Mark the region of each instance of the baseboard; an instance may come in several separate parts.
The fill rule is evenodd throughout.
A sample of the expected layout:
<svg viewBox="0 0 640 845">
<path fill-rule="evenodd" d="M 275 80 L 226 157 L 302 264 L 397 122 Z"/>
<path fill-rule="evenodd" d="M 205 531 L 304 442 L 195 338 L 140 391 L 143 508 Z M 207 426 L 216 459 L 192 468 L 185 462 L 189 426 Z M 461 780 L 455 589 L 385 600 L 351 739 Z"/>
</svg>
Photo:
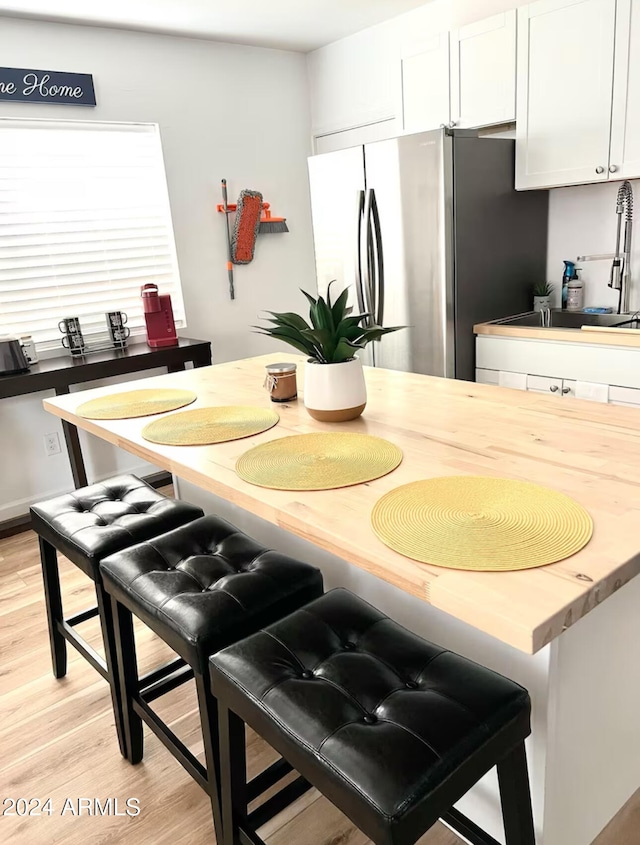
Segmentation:
<svg viewBox="0 0 640 845">
<path fill-rule="evenodd" d="M 11 505 L 11 510 L 19 508 L 25 512 L 0 520 L 0 539 L 6 538 L 30 529 L 31 525 L 29 509 L 34 502 L 56 497 L 70 491 L 67 490 L 57 491 L 36 498 L 24 499 Z M 141 477 L 152 487 L 156 489 L 172 483 L 172 475 L 164 471 L 160 471 Z M 126 472 L 137 475 L 145 468 L 140 467 L 137 473 L 135 468 Z M 0 508 L 0 518 L 4 509 Z M 109 476 L 95 480 L 100 481 Z M 10 508 L 4 507 L 5 511 Z"/>
</svg>

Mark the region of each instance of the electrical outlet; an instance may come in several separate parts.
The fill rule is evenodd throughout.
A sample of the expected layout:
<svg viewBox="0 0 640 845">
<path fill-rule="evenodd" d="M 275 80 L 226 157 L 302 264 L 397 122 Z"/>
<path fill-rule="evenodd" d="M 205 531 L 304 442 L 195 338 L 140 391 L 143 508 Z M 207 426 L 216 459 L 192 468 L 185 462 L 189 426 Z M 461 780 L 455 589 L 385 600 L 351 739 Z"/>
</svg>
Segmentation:
<svg viewBox="0 0 640 845">
<path fill-rule="evenodd" d="M 45 451 L 47 456 L 53 456 L 61 453 L 61 449 L 59 437 L 57 432 L 46 434 L 44 438 Z"/>
</svg>

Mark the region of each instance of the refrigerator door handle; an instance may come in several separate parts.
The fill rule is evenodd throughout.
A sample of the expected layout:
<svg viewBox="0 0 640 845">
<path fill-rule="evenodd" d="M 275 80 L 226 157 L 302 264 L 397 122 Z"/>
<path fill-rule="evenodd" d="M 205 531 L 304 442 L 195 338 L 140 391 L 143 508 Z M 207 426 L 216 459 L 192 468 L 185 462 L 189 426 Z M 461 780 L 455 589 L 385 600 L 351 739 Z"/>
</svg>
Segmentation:
<svg viewBox="0 0 640 845">
<path fill-rule="evenodd" d="M 356 294 L 359 312 L 364 313 L 366 309 L 363 282 L 363 253 L 362 248 L 363 226 L 365 215 L 365 192 L 361 190 L 357 192 L 357 215 L 356 238 Z"/>
<path fill-rule="evenodd" d="M 372 315 L 372 320 L 379 326 L 383 326 L 384 312 L 385 286 L 383 248 L 381 227 L 377 201 L 373 188 L 371 191 L 371 218 L 373 225 L 373 231 L 371 240 L 373 253 L 375 261 L 375 273 L 376 285 L 373 291 L 373 301 L 375 305 L 375 311 Z"/>
<path fill-rule="evenodd" d="M 365 301 L 365 310 L 368 315 L 362 325 L 369 327 L 375 324 L 376 296 L 376 265 L 374 248 L 373 229 L 372 203 L 375 201 L 373 189 L 368 189 L 365 194 L 364 217 L 366 222 L 365 239 L 365 247 L 366 253 L 364 287 Z"/>
</svg>

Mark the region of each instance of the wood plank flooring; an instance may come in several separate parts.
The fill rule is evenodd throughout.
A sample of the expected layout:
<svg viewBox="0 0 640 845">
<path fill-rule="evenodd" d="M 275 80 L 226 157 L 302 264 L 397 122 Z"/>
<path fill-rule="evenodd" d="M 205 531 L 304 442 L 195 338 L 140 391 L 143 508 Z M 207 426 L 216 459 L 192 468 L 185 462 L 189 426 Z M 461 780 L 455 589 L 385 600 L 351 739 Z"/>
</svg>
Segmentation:
<svg viewBox="0 0 640 845">
<path fill-rule="evenodd" d="M 94 845 L 211 845 L 215 843 L 208 802 L 204 794 L 154 736 L 145 729 L 145 760 L 134 768 L 120 757 L 115 736 L 108 686 L 71 647 L 67 676 L 59 682 L 52 677 L 37 541 L 31 532 L 0 540 L 0 785 L 0 798 L 50 800 L 51 815 L 0 816 L 0 841 L 14 845 Z M 370 841 L 318 793 L 312 790 L 262 831 L 269 845 L 366 845 Z M 156 703 L 159 712 L 191 748 L 201 753 L 199 722 L 192 685 L 185 685 Z M 593 845 L 638 845 L 640 840 L 640 789 Z M 72 565 L 63 559 L 61 567 L 65 610 L 67 616 L 91 605 L 94 599 L 91 583 Z M 142 672 L 171 655 L 163 644 L 143 627 L 137 629 Z M 248 740 L 249 775 L 254 775 L 275 758 L 274 752 L 254 734 Z M 461 840 L 439 823 L 420 840 L 420 845 L 460 845 Z M 84 624 L 85 637 L 101 651 L 96 619 Z M 127 815 L 127 799 L 137 799 L 138 815 Z M 103 807 L 112 798 L 110 812 L 102 816 L 93 799 L 99 799 Z M 28 809 L 38 811 L 34 800 Z M 7 802 L 2 807 L 5 813 L 11 808 Z M 79 813 L 79 799 L 85 799 Z"/>
</svg>

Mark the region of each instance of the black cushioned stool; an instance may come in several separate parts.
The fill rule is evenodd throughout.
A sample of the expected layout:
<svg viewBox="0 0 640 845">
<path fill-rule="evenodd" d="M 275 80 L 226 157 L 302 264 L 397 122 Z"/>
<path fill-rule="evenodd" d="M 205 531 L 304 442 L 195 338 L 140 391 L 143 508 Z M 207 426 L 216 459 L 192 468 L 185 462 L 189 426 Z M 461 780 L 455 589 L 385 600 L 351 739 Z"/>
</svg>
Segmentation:
<svg viewBox="0 0 640 845">
<path fill-rule="evenodd" d="M 208 656 L 293 611 L 322 594 L 323 580 L 318 569 L 263 547 L 224 520 L 207 515 L 183 527 L 104 559 L 100 566 L 105 589 L 111 595 L 126 738 L 133 764 L 142 760 L 143 751 L 143 720 L 212 799 L 216 833 L 221 843 L 218 784 L 217 704 L 209 689 Z M 195 676 L 204 741 L 206 768 L 189 750 L 150 707 L 150 702 Z M 180 655 L 178 659 L 145 679 L 138 679 L 132 612 Z M 276 782 L 285 770 L 278 763 L 257 777 L 253 787 L 257 795 Z"/>
<path fill-rule="evenodd" d="M 105 556 L 201 517 L 202 510 L 190 504 L 166 497 L 133 475 L 122 475 L 31 506 L 31 526 L 39 536 L 40 550 L 53 670 L 56 679 L 65 676 L 67 669 L 66 641 L 70 643 L 111 685 L 115 721 L 122 754 L 128 756 L 123 738 L 121 705 L 118 696 L 118 685 L 111 680 L 117 678 L 111 609 L 104 595 L 98 562 Z M 97 605 L 65 621 L 63 613 L 57 554 L 61 553 L 82 570 L 95 584 Z M 98 615 L 100 619 L 106 661 L 75 631 L 73 627 Z"/>
<path fill-rule="evenodd" d="M 265 821 L 258 808 L 248 815 L 244 747 L 244 721 L 273 746 L 295 769 L 352 820 L 377 845 L 413 845 L 440 817 L 476 845 L 497 845 L 496 841 L 452 807 L 492 766 L 497 766 L 507 845 L 535 845 L 524 741 L 530 730 L 530 699 L 521 686 L 458 655 L 419 638 L 346 590 L 335 590 L 266 629 L 210 657 L 211 686 L 219 706 L 223 843 L 218 845 L 264 845 L 255 830 Z"/>
</svg>

